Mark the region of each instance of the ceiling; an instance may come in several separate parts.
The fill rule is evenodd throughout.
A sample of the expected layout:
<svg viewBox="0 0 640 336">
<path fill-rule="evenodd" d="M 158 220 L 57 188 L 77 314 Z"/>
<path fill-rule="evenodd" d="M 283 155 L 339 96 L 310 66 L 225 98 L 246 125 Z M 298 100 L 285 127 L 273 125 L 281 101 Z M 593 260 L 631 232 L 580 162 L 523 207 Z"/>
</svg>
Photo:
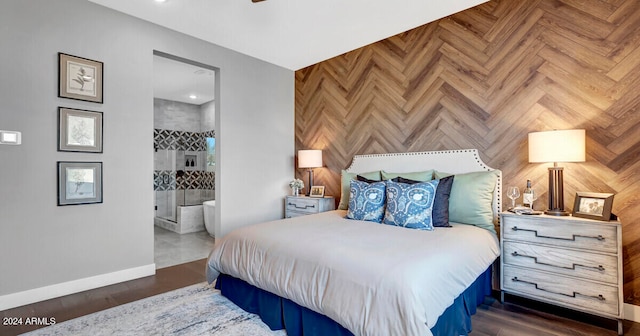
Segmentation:
<svg viewBox="0 0 640 336">
<path fill-rule="evenodd" d="M 154 55 L 153 67 L 154 79 L 153 77 L 154 89 L 154 98 L 158 98 L 198 105 L 214 100 L 215 84 L 215 75 L 214 71 L 160 56 Z M 190 98 L 191 94 L 196 98 Z"/>
<path fill-rule="evenodd" d="M 162 3 L 151 0 L 88 0 L 90 1 L 236 51 L 294 71 L 411 29 L 487 1 L 483 0 L 271 0 L 254 3 L 248 0 L 167 0 Z"/>
</svg>

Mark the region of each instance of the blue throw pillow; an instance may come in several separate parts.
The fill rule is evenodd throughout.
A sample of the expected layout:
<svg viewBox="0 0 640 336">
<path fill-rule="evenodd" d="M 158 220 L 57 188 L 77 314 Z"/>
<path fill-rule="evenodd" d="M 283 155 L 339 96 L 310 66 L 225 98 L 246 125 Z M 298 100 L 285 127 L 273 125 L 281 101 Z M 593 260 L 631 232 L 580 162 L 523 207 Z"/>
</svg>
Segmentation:
<svg viewBox="0 0 640 336">
<path fill-rule="evenodd" d="M 387 203 L 383 221 L 384 224 L 399 226 L 409 228 L 424 230 L 433 230 L 432 215 L 432 210 L 439 180 L 412 184 L 398 183 L 388 180 L 386 183 Z"/>
<path fill-rule="evenodd" d="M 377 180 L 369 179 L 363 176 L 359 175 L 357 175 L 356 178 L 357 181 L 365 182 L 370 184 L 376 182 L 380 182 L 380 180 Z"/>
<path fill-rule="evenodd" d="M 432 212 L 433 227 L 451 227 L 449 220 L 449 205 L 451 189 L 454 181 L 455 176 L 454 175 L 446 177 L 440 179 L 437 187 L 434 204 Z"/>
<path fill-rule="evenodd" d="M 449 220 L 449 202 L 452 185 L 455 176 L 451 175 L 440 179 L 437 188 L 435 196 L 434 203 L 432 210 L 432 222 L 434 227 L 451 227 Z M 417 181 L 401 177 L 397 177 L 391 180 L 395 182 L 411 184 L 421 183 L 421 181 Z"/>
<path fill-rule="evenodd" d="M 380 182 L 368 183 L 351 179 L 350 184 L 350 194 L 347 215 L 348 219 L 371 221 L 380 223 L 384 215 L 386 194 L 385 193 L 386 186 L 384 182 Z"/>
</svg>

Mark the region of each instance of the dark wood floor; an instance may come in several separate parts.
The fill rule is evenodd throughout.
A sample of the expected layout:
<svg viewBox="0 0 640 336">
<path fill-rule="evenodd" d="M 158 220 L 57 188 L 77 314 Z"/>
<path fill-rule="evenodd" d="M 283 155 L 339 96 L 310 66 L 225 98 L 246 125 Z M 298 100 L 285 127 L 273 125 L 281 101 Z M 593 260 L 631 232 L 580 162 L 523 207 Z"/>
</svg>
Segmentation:
<svg viewBox="0 0 640 336">
<path fill-rule="evenodd" d="M 34 317 L 55 318 L 57 323 L 119 305 L 205 281 L 205 258 L 198 261 L 157 270 L 156 275 L 66 296 L 0 312 L 0 318 L 11 317 Z M 480 306 L 472 319 L 473 329 L 472 336 L 482 336 L 486 335 L 497 336 L 543 336 L 576 335 L 611 336 L 617 335 L 615 321 L 579 314 L 569 311 L 508 296 L 507 303 L 503 304 L 495 300 L 488 300 L 487 304 Z M 0 335 L 6 336 L 15 335 L 36 329 L 36 326 L 13 327 L 0 325 Z M 624 322 L 625 336 L 640 336 L 640 324 L 626 321 Z M 553 315 L 542 311 L 553 311 Z"/>
<path fill-rule="evenodd" d="M 580 313 L 574 311 L 515 297 L 507 296 L 506 303 L 501 303 L 497 300 L 488 300 L 487 304 L 479 306 L 476 314 L 472 318 L 473 331 L 472 336 L 498 335 L 503 336 L 561 336 L 570 335 L 613 336 L 617 335 L 617 321 Z M 624 330 L 626 336 L 640 336 L 640 324 L 624 320 Z"/>
<path fill-rule="evenodd" d="M 205 270 L 206 258 L 192 262 L 156 270 L 155 275 L 66 296 L 8 310 L 0 311 L 0 318 L 13 317 L 32 318 L 30 317 L 54 318 L 57 323 L 116 306 L 205 281 Z M 0 335 L 4 336 L 17 335 L 29 331 L 37 329 L 37 326 L 10 326 L 0 325 Z"/>
</svg>

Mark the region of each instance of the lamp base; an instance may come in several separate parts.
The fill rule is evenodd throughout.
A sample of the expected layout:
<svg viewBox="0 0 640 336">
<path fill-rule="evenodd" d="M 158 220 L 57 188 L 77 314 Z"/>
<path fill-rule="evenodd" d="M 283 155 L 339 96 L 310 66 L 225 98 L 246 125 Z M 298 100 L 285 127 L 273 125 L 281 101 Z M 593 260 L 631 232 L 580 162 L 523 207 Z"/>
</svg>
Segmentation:
<svg viewBox="0 0 640 336">
<path fill-rule="evenodd" d="M 549 176 L 549 204 L 548 210 L 545 211 L 545 214 L 553 216 L 568 216 L 570 212 L 565 211 L 564 207 L 563 174 L 563 168 L 557 166 L 557 163 L 554 163 L 554 167 L 548 168 Z"/>
<path fill-rule="evenodd" d="M 309 185 L 307 187 L 307 193 L 304 195 L 310 197 L 311 188 L 313 184 L 313 169 L 309 168 L 311 169 L 308 169 L 309 179 Z"/>
<path fill-rule="evenodd" d="M 544 212 L 546 215 L 555 216 L 567 216 L 571 215 L 571 213 L 566 211 L 560 210 L 547 210 Z"/>
</svg>

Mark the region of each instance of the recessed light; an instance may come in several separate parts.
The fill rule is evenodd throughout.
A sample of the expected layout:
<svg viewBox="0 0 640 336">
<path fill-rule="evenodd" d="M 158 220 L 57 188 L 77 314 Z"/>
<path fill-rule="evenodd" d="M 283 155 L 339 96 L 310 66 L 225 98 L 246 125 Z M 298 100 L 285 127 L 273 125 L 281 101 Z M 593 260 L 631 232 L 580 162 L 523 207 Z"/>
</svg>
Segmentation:
<svg viewBox="0 0 640 336">
<path fill-rule="evenodd" d="M 192 94 L 188 96 L 190 97 L 188 98 L 192 99 L 196 99 L 198 97 L 194 94 Z"/>
<path fill-rule="evenodd" d="M 160 3 L 166 2 L 166 0 L 154 0 L 155 2 Z"/>
</svg>

